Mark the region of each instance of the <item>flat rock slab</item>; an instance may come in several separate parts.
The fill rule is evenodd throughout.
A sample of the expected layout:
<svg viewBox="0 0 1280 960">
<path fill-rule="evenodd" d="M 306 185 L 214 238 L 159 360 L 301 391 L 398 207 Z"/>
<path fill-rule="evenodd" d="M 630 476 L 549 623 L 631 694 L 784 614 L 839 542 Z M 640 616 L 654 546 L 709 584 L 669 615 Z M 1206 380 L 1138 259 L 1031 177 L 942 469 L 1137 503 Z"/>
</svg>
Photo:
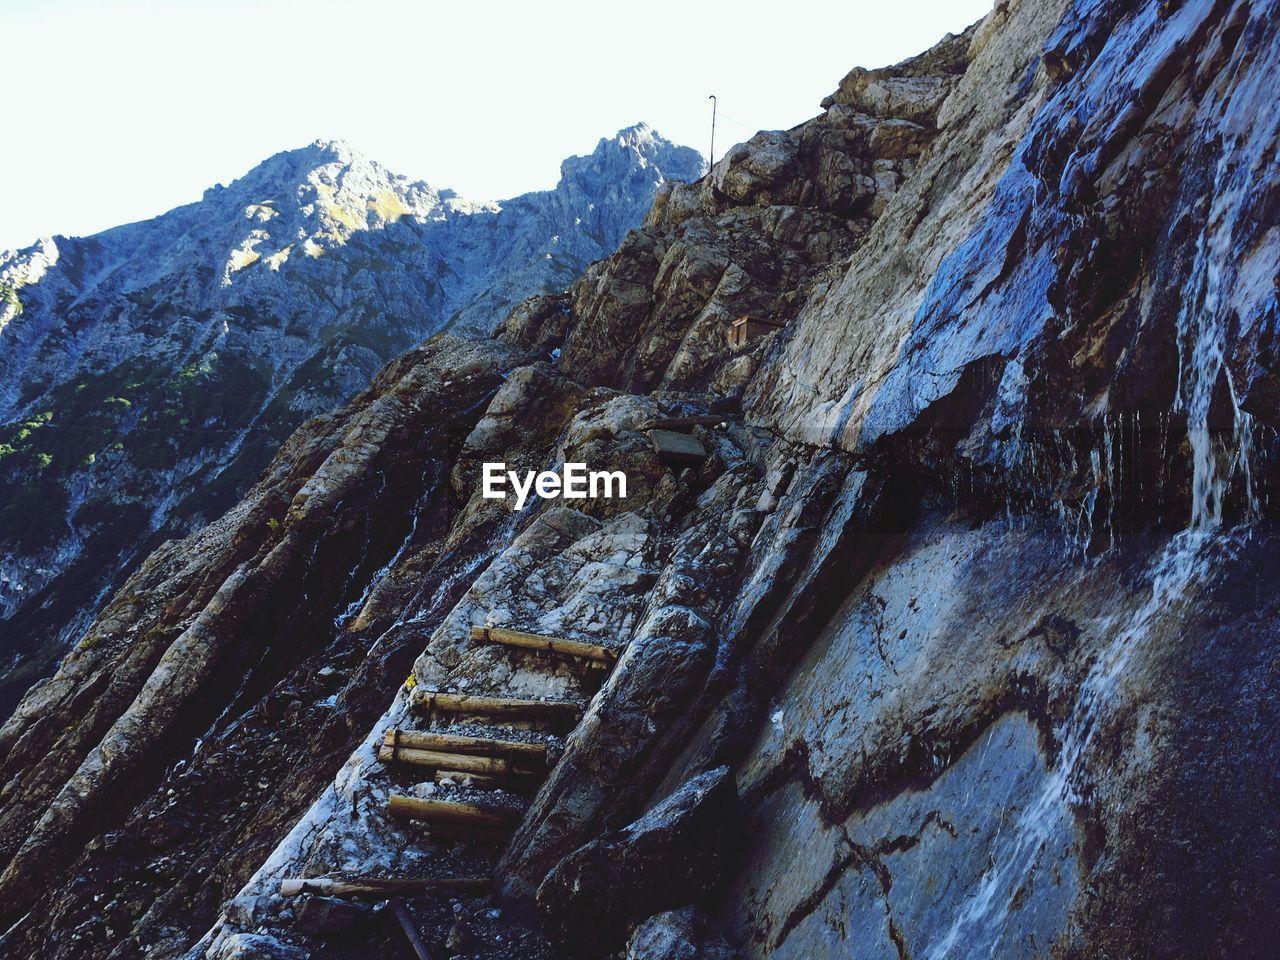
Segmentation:
<svg viewBox="0 0 1280 960">
<path fill-rule="evenodd" d="M 707 452 L 700 440 L 691 434 L 659 429 L 650 429 L 648 434 L 655 452 L 663 462 L 673 464 L 692 465 L 700 463 L 706 459 Z"/>
</svg>

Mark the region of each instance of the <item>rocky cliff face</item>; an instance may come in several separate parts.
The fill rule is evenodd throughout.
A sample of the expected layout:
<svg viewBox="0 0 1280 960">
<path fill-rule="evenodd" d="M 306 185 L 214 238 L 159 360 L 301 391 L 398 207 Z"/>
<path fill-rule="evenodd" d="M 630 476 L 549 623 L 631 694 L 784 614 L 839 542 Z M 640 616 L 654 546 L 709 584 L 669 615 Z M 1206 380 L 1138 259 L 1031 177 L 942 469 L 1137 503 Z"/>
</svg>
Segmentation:
<svg viewBox="0 0 1280 960">
<path fill-rule="evenodd" d="M 457 956 L 797 957 L 1269 957 L 1277 938 L 1280 850 L 1272 824 L 1278 789 L 1276 476 L 1277 116 L 1269 103 L 1280 60 L 1274 4 L 1207 1 L 1140 5 L 1026 0 L 1001 4 L 978 26 L 897 67 L 850 73 L 813 121 L 736 146 L 701 182 L 662 188 L 644 225 L 561 294 L 516 307 L 489 341 L 443 337 L 396 360 L 347 409 L 310 420 L 290 439 L 246 499 L 197 535 L 154 553 L 105 608 L 54 677 L 31 692 L 3 731 L 4 951 L 59 956 L 351 957 L 391 948 L 388 927 L 315 897 L 281 898 L 280 879 L 360 873 L 420 877 L 490 872 L 503 899 L 422 897 L 411 906 L 432 945 Z M 480 799 L 376 759 L 386 730 L 441 726 L 413 708 L 423 689 L 590 701 L 534 796 L 492 795 L 520 818 L 500 850 L 388 817 L 390 794 Z M 497 459 L 514 469 L 579 461 L 629 472 L 627 500 L 534 501 L 523 510 L 480 497 L 479 464 Z M 599 644 L 620 654 L 611 671 L 482 643 L 473 626 L 505 626 Z M 674 469 L 656 456 L 644 429 L 657 417 L 693 417 L 706 458 Z M 783 326 L 735 347 L 723 322 L 745 311 Z M 518 909 L 535 899 L 541 928 Z"/>
<path fill-rule="evenodd" d="M 656 188 L 668 178 L 693 179 L 703 164 L 695 151 L 673 145 L 642 124 L 601 141 L 593 155 L 565 160 L 557 188 L 493 204 L 475 204 L 393 174 L 336 142 L 278 154 L 227 187 L 215 187 L 195 204 L 85 239 L 53 238 L 0 259 L 0 474 L 0 618 L 5 664 L 0 673 L 0 713 L 7 713 L 29 683 L 48 672 L 122 578 L 159 543 L 197 529 L 236 503 L 301 420 L 350 400 L 388 360 L 442 328 L 486 334 L 511 305 L 530 295 L 563 289 L 587 264 L 611 252 L 648 209 Z"/>
</svg>

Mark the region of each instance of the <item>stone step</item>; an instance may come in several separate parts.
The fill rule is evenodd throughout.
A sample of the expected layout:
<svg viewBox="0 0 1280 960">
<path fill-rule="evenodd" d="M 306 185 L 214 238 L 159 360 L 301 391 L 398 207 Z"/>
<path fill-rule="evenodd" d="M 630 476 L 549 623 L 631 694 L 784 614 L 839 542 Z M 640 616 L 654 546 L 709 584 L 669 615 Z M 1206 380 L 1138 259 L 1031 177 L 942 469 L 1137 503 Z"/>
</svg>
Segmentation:
<svg viewBox="0 0 1280 960">
<path fill-rule="evenodd" d="M 653 448 L 661 462 L 674 466 L 692 466 L 702 463 L 707 457 L 707 451 L 699 439 L 691 434 L 658 429 L 652 429 L 647 432 Z"/>
</svg>

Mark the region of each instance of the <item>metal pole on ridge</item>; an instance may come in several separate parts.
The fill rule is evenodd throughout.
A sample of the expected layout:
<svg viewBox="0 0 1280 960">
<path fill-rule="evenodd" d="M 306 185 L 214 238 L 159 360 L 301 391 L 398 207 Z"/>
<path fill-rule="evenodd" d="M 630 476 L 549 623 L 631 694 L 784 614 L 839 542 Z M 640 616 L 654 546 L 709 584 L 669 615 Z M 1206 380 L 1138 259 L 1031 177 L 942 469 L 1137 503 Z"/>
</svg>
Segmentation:
<svg viewBox="0 0 1280 960">
<path fill-rule="evenodd" d="M 713 105 L 711 128 L 711 132 L 708 173 L 714 165 L 714 142 L 716 115 L 716 110 L 718 103 L 716 95 L 711 95 L 707 98 L 712 101 Z"/>
</svg>

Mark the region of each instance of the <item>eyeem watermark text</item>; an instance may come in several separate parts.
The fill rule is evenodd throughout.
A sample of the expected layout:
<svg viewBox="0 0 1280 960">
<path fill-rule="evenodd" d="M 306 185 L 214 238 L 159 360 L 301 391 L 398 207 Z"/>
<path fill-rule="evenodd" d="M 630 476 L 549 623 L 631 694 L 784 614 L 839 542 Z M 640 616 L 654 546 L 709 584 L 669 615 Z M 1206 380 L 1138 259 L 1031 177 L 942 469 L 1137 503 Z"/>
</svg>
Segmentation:
<svg viewBox="0 0 1280 960">
<path fill-rule="evenodd" d="M 508 483 L 516 496 L 515 510 L 522 510 L 531 492 L 545 499 L 560 497 L 567 499 L 607 498 L 627 498 L 627 479 L 624 471 L 588 471 L 585 463 L 565 462 L 561 474 L 554 471 L 526 471 L 522 478 L 516 471 L 507 471 L 505 463 L 485 462 L 483 466 L 483 497 L 487 499 L 506 499 Z"/>
</svg>

